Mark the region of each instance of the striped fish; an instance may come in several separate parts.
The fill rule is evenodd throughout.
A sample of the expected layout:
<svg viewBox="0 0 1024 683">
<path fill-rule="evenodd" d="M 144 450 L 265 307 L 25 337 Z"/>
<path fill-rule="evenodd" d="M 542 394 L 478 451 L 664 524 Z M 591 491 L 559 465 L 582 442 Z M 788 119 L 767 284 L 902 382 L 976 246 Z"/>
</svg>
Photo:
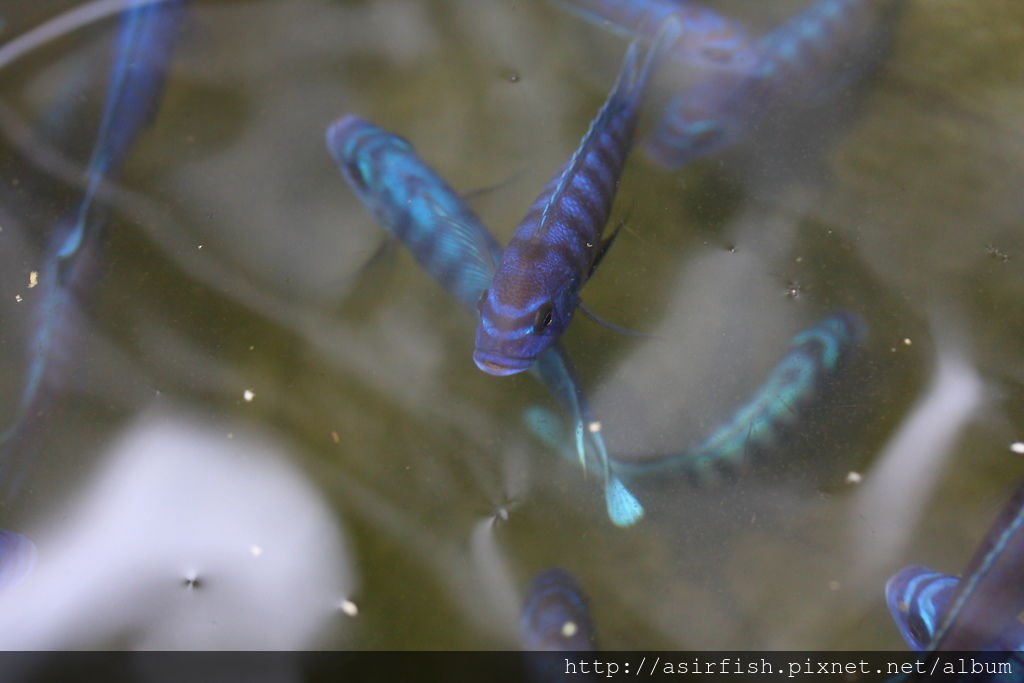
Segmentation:
<svg viewBox="0 0 1024 683">
<path fill-rule="evenodd" d="M 939 622 L 945 613 L 960 582 L 958 577 L 946 575 L 923 566 L 909 566 L 900 570 L 887 581 L 885 589 L 886 601 L 891 615 L 904 639 L 911 648 L 918 651 L 925 650 L 933 638 Z"/>
<path fill-rule="evenodd" d="M 592 651 L 596 649 L 596 634 L 590 616 L 587 599 L 575 579 L 566 571 L 557 568 L 544 571 L 535 577 L 528 590 L 520 617 L 520 636 L 523 649 L 529 651 Z"/>
<path fill-rule="evenodd" d="M 611 470 L 626 480 L 668 474 L 685 474 L 698 483 L 709 483 L 746 465 L 753 454 L 770 449 L 788 429 L 797 424 L 803 412 L 821 396 L 822 390 L 844 365 L 865 334 L 865 325 L 858 315 L 840 310 L 793 337 L 789 350 L 747 402 L 697 445 L 678 453 L 651 458 L 635 459 L 611 458 Z"/>
<path fill-rule="evenodd" d="M 579 303 L 579 291 L 596 268 L 616 235 L 602 241 L 602 235 L 613 203 L 619 179 L 632 143 L 642 97 L 662 46 L 671 43 L 678 30 L 678 23 L 670 18 L 641 65 L 636 42 L 628 50 L 618 80 L 572 157 L 543 189 L 513 234 L 492 282 L 479 300 L 479 318 L 473 357 L 479 369 L 500 377 L 524 371 L 565 331 Z"/>
<path fill-rule="evenodd" d="M 668 56 L 679 62 L 703 68 L 745 70 L 753 64 L 753 42 L 743 25 L 691 0 L 555 0 L 556 4 L 575 15 L 630 39 L 653 40 L 660 26 L 671 16 L 679 21 L 680 34 L 674 45 L 669 48 Z"/>
<path fill-rule="evenodd" d="M 1024 611 L 1024 484 L 1021 484 L 993 523 L 984 539 L 975 552 L 928 646 L 928 650 L 974 650 L 994 647 L 1010 634 L 1021 628 L 1020 616 Z"/>
<path fill-rule="evenodd" d="M 348 183 L 379 224 L 406 246 L 420 266 L 465 307 L 472 310 L 491 281 L 503 253 L 497 242 L 459 195 L 432 169 L 422 161 L 408 142 L 356 116 L 341 117 L 327 129 L 326 145 Z M 579 459 L 606 459 L 606 449 L 600 432 L 586 428 L 593 420 L 587 402 L 573 373 L 568 357 L 558 344 L 541 354 L 531 369 L 569 411 L 575 424 L 576 446 Z M 642 517 L 643 507 L 614 476 L 605 482 L 605 497 L 610 518 L 617 526 L 630 526 Z"/>
<path fill-rule="evenodd" d="M 879 61 L 884 54 L 889 31 L 902 0 L 819 0 L 754 43 L 753 65 L 746 71 L 721 71 L 709 74 L 691 88 L 673 97 L 644 146 L 650 157 L 667 168 L 678 168 L 693 160 L 713 153 L 753 132 L 761 118 L 771 111 L 820 102 L 828 96 L 837 94 Z"/>
<path fill-rule="evenodd" d="M 59 224 L 50 240 L 37 276 L 36 304 L 32 318 L 28 368 L 20 400 L 8 427 L 0 436 L 0 478 L 7 494 L 13 493 L 20 485 L 11 471 L 11 461 L 21 439 L 26 436 L 29 419 L 42 412 L 49 384 L 54 383 L 69 354 L 69 339 L 79 310 L 78 299 L 95 265 L 94 249 L 102 222 L 89 219 L 96 193 L 105 178 L 121 164 L 144 125 L 152 118 L 158 103 L 184 5 L 183 0 L 168 0 L 160 4 L 135 4 L 123 15 L 100 127 L 87 171 L 86 188 L 74 216 Z"/>
</svg>

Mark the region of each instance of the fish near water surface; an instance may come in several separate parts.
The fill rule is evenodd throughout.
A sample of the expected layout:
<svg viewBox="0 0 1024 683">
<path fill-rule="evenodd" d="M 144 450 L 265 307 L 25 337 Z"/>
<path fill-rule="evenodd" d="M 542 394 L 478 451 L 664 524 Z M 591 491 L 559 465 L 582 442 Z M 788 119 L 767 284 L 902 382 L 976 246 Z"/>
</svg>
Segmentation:
<svg viewBox="0 0 1024 683">
<path fill-rule="evenodd" d="M 406 140 L 354 115 L 347 115 L 334 122 L 326 132 L 326 145 L 347 182 L 378 223 L 408 248 L 419 265 L 466 308 L 472 310 L 490 282 L 503 252 L 497 242 L 464 201 L 438 174 L 419 158 L 414 149 Z M 578 458 L 604 461 L 607 455 L 601 432 L 586 428 L 594 421 L 583 393 L 573 373 L 568 357 L 558 344 L 543 352 L 531 369 L 568 410 L 574 422 Z M 631 526 L 643 516 L 643 508 L 616 477 L 605 481 L 605 497 L 609 516 L 617 526 Z"/>
<path fill-rule="evenodd" d="M 769 112 L 816 104 L 837 94 L 882 59 L 890 31 L 903 0 L 819 0 L 754 43 L 752 64 L 748 69 L 710 73 L 693 86 L 672 98 L 644 146 L 648 155 L 666 168 L 678 168 L 693 160 L 714 153 L 756 131 L 758 122 Z"/>
<path fill-rule="evenodd" d="M 1021 484 L 999 514 L 973 556 L 928 645 L 928 650 L 954 650 L 997 649 L 1011 633 L 1019 633 L 1022 626 L 1020 616 L 1024 611 L 1024 484 Z"/>
<path fill-rule="evenodd" d="M 79 298 L 96 266 L 95 248 L 102 222 L 90 216 L 96 193 L 105 178 L 119 167 L 144 126 L 152 119 L 159 102 L 178 27 L 186 4 L 184 0 L 168 0 L 157 4 L 134 4 L 122 15 L 101 122 L 87 170 L 84 193 L 73 216 L 62 221 L 53 232 L 40 269 L 36 273 L 38 287 L 33 295 L 35 302 L 31 319 L 28 368 L 19 402 L 7 429 L 1 434 L 0 485 L 9 495 L 20 485 L 11 472 L 13 452 L 25 434 L 30 418 L 43 412 L 41 404 L 46 398 L 49 386 L 60 381 L 59 374 L 71 354 L 70 345 L 76 318 L 80 313 Z"/>
<path fill-rule="evenodd" d="M 788 429 L 799 422 L 803 413 L 821 397 L 823 390 L 842 368 L 865 334 L 866 326 L 859 316 L 846 310 L 832 314 L 794 336 L 789 350 L 751 397 L 706 437 L 695 445 L 678 453 L 649 458 L 631 459 L 612 457 L 611 470 L 626 480 L 669 474 L 685 474 L 697 483 L 709 483 L 746 465 L 752 455 L 768 450 L 780 440 Z"/>
<path fill-rule="evenodd" d="M 531 583 L 526 595 L 520 619 L 520 639 L 523 650 L 531 651 L 591 651 L 596 649 L 596 633 L 590 616 L 587 598 L 574 578 L 566 571 L 556 568 L 547 570 L 537 575 Z"/>
<path fill-rule="evenodd" d="M 579 292 L 615 238 L 602 239 L 624 165 L 632 146 L 640 105 L 649 80 L 665 46 L 671 44 L 679 31 L 678 22 L 670 18 L 663 26 L 641 63 L 636 42 L 629 47 L 616 83 L 571 158 L 547 184 L 519 224 L 505 250 L 493 280 L 479 300 L 479 315 L 473 358 L 479 368 L 490 375 L 505 376 L 520 372 L 530 367 L 539 355 L 563 334 L 579 304 Z"/>
<path fill-rule="evenodd" d="M 682 63 L 708 69 L 749 69 L 753 60 L 752 40 L 744 26 L 698 3 L 687 0 L 555 0 L 555 4 L 575 15 L 631 39 L 653 40 L 662 24 L 672 16 L 678 20 L 679 34 L 674 43 L 666 48 L 668 57 Z"/>
<path fill-rule="evenodd" d="M 922 566 L 907 566 L 887 580 L 885 590 L 886 600 L 890 613 L 906 643 L 913 649 L 918 651 L 925 650 L 933 638 L 939 623 L 946 611 L 960 582 L 958 577 L 947 575 Z"/>
</svg>

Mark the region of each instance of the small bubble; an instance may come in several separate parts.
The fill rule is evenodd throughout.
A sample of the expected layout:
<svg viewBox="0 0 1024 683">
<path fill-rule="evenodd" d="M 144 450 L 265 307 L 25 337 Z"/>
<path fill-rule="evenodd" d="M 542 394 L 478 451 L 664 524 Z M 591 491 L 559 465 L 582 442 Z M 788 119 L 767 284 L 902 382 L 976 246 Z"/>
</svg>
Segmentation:
<svg viewBox="0 0 1024 683">
<path fill-rule="evenodd" d="M 571 638 L 576 635 L 578 631 L 578 627 L 576 623 L 570 620 L 565 622 L 562 626 L 561 631 L 561 635 L 565 638 Z"/>
<path fill-rule="evenodd" d="M 246 389 L 243 393 L 243 397 L 246 402 L 252 402 L 255 396 L 254 392 L 250 389 Z"/>
<path fill-rule="evenodd" d="M 30 289 L 36 287 L 38 284 L 38 271 L 31 271 L 29 274 L 29 282 L 28 286 Z"/>
<path fill-rule="evenodd" d="M 345 599 L 340 603 L 339 607 L 343 613 L 350 617 L 356 617 L 359 611 L 358 607 L 354 602 L 349 599 Z"/>
<path fill-rule="evenodd" d="M 1010 449 L 1013 453 L 1018 454 L 1024 455 L 1024 442 L 1016 441 L 1010 445 Z"/>
<path fill-rule="evenodd" d="M 859 473 L 854 471 L 850 471 L 846 477 L 846 484 L 857 484 L 861 483 L 862 479 L 862 475 Z"/>
</svg>

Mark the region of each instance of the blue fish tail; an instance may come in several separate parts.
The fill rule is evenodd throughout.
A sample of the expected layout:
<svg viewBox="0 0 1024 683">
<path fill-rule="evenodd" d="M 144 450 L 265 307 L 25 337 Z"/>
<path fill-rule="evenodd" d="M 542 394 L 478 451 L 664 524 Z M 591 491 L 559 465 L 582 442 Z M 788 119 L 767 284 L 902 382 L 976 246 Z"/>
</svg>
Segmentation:
<svg viewBox="0 0 1024 683">
<path fill-rule="evenodd" d="M 166 70 L 177 36 L 178 27 L 184 11 L 185 0 L 167 0 L 157 3 L 136 3 L 127 11 L 121 24 L 107 96 L 97 139 L 87 170 L 87 186 L 71 231 L 57 255 L 62 261 L 71 257 L 81 246 L 94 198 L 106 176 L 123 161 L 144 126 L 152 119 L 159 104 L 159 95 L 166 77 Z"/>
</svg>

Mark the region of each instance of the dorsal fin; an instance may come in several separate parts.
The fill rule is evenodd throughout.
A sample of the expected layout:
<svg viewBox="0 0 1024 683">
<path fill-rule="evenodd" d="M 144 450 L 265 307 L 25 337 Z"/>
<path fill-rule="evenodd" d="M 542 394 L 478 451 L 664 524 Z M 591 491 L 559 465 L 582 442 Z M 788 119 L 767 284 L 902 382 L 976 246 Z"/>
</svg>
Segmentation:
<svg viewBox="0 0 1024 683">
<path fill-rule="evenodd" d="M 626 110 L 638 107 L 644 93 L 651 74 L 665 48 L 677 40 L 682 28 L 677 18 L 671 17 L 663 23 L 649 49 L 643 63 L 638 68 L 639 41 L 634 41 L 628 48 L 622 67 L 612 90 L 575 151 L 565 166 L 543 210 L 535 236 L 543 236 L 553 210 L 561 201 L 567 189 L 585 161 L 596 141 L 613 117 Z"/>
</svg>

